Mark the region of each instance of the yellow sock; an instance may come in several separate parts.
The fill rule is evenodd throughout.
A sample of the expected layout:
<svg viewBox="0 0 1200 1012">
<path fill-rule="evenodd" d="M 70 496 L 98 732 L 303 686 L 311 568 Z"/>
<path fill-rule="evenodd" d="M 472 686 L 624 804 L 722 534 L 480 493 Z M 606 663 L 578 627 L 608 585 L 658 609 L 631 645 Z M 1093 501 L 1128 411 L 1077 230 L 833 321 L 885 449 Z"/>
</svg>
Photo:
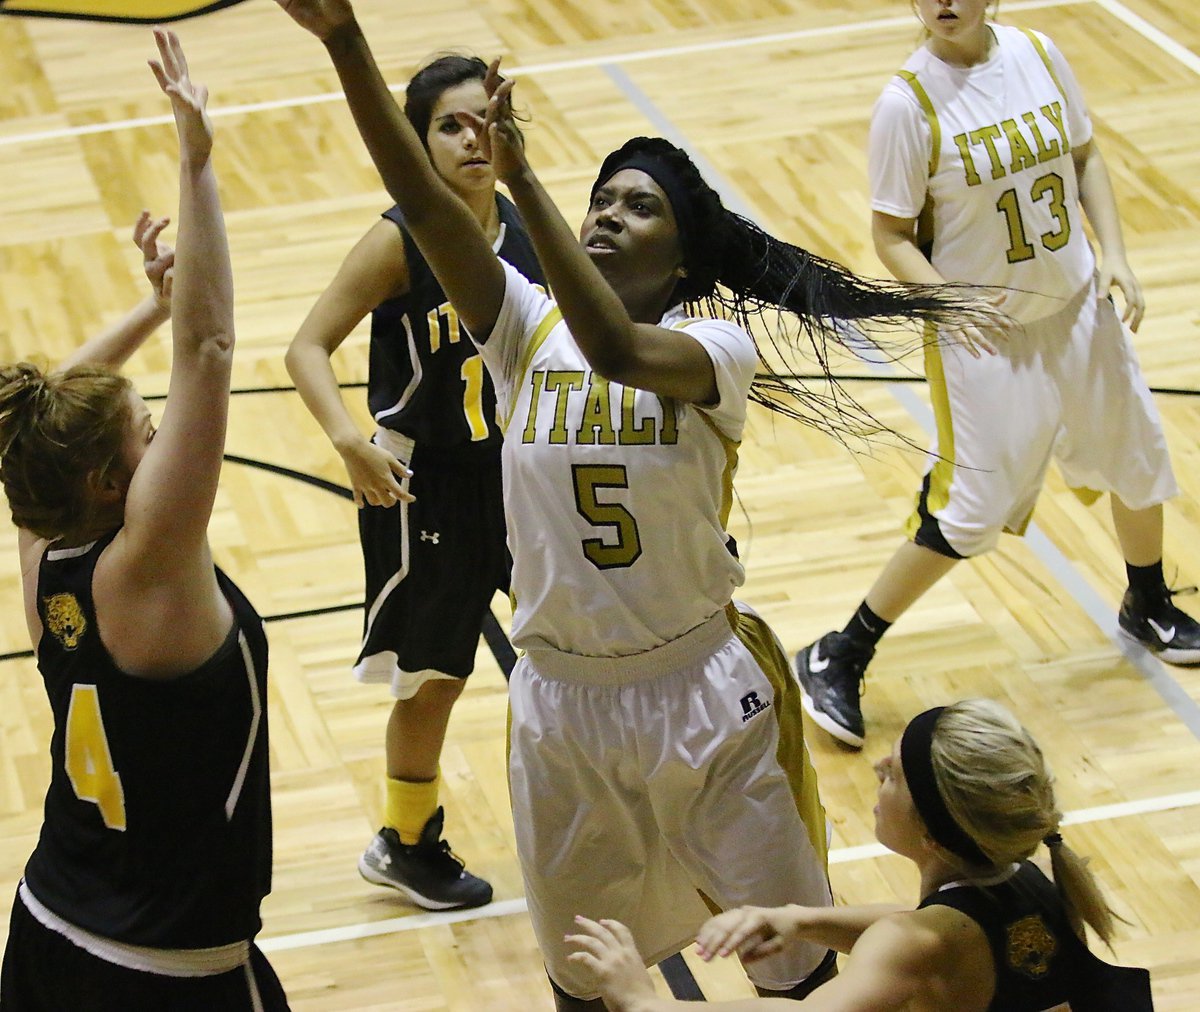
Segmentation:
<svg viewBox="0 0 1200 1012">
<path fill-rule="evenodd" d="M 386 781 L 385 825 L 396 830 L 402 843 L 411 846 L 418 842 L 421 831 L 437 809 L 440 778 L 440 767 L 433 781 L 415 782 L 391 778 Z"/>
</svg>

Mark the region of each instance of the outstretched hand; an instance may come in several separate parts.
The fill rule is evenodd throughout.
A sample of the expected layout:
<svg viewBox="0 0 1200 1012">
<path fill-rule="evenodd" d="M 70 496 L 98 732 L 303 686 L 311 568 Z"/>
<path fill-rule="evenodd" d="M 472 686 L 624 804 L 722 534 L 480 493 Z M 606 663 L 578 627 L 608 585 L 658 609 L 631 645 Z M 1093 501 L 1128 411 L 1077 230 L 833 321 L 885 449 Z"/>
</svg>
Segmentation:
<svg viewBox="0 0 1200 1012">
<path fill-rule="evenodd" d="M 612 1012 L 637 1012 L 655 999 L 654 987 L 628 928 L 618 921 L 603 919 L 597 922 L 581 916 L 575 917 L 580 933 L 566 936 L 565 941 L 579 949 L 569 955 L 568 959 L 585 967 L 596 976 L 598 986 L 607 1007 Z"/>
<path fill-rule="evenodd" d="M 794 919 L 788 915 L 788 908 L 767 908 L 746 906 L 727 911 L 708 920 L 697 935 L 697 948 L 702 959 L 708 961 L 717 956 L 725 957 L 737 953 L 745 964 L 779 953 L 795 929 Z"/>
<path fill-rule="evenodd" d="M 491 164 L 497 179 L 508 184 L 527 168 L 523 137 L 513 114 L 511 96 L 515 82 L 499 75 L 500 57 L 490 64 L 483 83 L 489 100 L 485 115 L 482 119 L 469 111 L 459 111 L 454 114 L 461 125 L 471 128 L 477 136 L 481 153 Z"/>
<path fill-rule="evenodd" d="M 174 32 L 156 28 L 153 33 L 161 59 L 148 62 L 161 89 L 170 98 L 180 141 L 181 156 L 204 162 L 212 148 L 213 126 L 205 110 L 208 97 L 207 88 L 190 80 L 186 58 L 178 38 Z"/>
<path fill-rule="evenodd" d="M 337 28 L 350 23 L 354 20 L 354 13 L 349 0 L 276 0 L 280 7 L 298 24 L 324 42 Z"/>
<path fill-rule="evenodd" d="M 170 309 L 174 270 L 174 248 L 157 241 L 160 234 L 170 221 L 168 217 L 154 219 L 147 210 L 143 210 L 136 221 L 133 232 L 133 242 L 142 251 L 144 270 L 154 292 L 155 298 L 164 309 Z"/>
</svg>

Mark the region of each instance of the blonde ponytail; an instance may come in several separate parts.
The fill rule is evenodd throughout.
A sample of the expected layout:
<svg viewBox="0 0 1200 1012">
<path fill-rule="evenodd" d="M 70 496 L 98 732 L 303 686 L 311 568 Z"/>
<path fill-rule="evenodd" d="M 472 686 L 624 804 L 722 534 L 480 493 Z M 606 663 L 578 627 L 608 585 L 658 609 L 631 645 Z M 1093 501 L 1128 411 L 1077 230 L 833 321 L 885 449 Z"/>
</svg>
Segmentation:
<svg viewBox="0 0 1200 1012">
<path fill-rule="evenodd" d="M 1089 859 L 1078 854 L 1064 842 L 1060 835 L 1057 841 L 1048 842 L 1054 881 L 1062 896 L 1069 917 L 1080 938 L 1084 937 L 1083 923 L 1090 925 L 1097 935 L 1111 948 L 1114 931 L 1115 915 L 1107 903 L 1092 872 L 1088 867 Z"/>
<path fill-rule="evenodd" d="M 1088 923 L 1107 944 L 1112 940 L 1114 917 L 1084 859 L 1064 843 L 1058 829 L 1062 818 L 1055 799 L 1053 776 L 1036 741 L 1007 709 L 988 699 L 966 700 L 947 707 L 938 718 L 931 745 L 931 759 L 938 790 L 953 820 L 965 831 L 996 868 L 1028 859 L 1044 840 L 1050 851 L 1053 876 L 1075 930 L 1083 936 L 1082 923 Z"/>
</svg>

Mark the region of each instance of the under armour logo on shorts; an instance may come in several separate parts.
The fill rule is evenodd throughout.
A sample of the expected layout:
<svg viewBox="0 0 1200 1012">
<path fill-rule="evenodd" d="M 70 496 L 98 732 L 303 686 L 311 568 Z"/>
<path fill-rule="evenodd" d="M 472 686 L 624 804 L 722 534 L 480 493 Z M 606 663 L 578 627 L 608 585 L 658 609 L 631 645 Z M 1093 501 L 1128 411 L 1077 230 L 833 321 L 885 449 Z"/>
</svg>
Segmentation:
<svg viewBox="0 0 1200 1012">
<path fill-rule="evenodd" d="M 742 720 L 745 722 L 767 709 L 772 704 L 769 702 L 761 702 L 757 692 L 751 692 L 740 698 L 740 701 L 743 712 Z"/>
<path fill-rule="evenodd" d="M 431 542 L 435 545 L 439 544 L 440 532 L 436 531 L 432 532 L 427 532 L 423 529 L 420 533 L 420 540 L 423 542 L 427 541 Z"/>
</svg>

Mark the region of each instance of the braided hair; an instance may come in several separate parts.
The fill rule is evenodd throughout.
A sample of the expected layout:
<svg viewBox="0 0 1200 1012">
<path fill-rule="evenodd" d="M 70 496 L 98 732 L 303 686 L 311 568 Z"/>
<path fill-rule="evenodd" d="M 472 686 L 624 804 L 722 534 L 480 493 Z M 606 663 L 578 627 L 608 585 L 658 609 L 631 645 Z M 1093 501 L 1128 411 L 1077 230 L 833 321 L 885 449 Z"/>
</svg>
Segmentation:
<svg viewBox="0 0 1200 1012">
<path fill-rule="evenodd" d="M 838 263 L 776 238 L 747 218 L 725 208 L 718 193 L 707 184 L 687 153 L 663 138 L 634 137 L 604 159 L 591 194 L 624 167 L 648 172 L 667 194 L 677 222 L 685 272 L 672 293 L 670 305 L 684 304 L 689 311 L 731 318 L 753 335 L 752 321 L 773 313 L 775 325 L 767 328 L 770 344 L 779 362 L 793 361 L 797 355 L 813 358 L 825 380 L 824 390 L 807 386 L 793 373 L 780 372 L 755 339 L 762 368 L 752 384 L 750 399 L 770 409 L 819 428 L 844 441 L 849 437 L 863 438 L 889 430 L 845 389 L 829 366 L 830 344 L 851 350 L 871 347 L 894 359 L 912 345 L 882 338 L 879 331 L 902 329 L 928 334 L 927 327 L 958 326 L 981 322 L 985 315 L 978 309 L 976 288 L 952 285 L 918 285 L 861 277 Z"/>
</svg>

